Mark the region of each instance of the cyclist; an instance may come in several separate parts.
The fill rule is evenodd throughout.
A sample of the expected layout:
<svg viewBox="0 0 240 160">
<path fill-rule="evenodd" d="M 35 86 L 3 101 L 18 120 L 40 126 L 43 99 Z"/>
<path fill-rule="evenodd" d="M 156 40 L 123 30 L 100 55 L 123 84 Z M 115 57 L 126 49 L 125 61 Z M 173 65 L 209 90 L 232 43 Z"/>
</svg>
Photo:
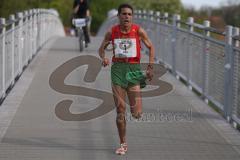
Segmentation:
<svg viewBox="0 0 240 160">
<path fill-rule="evenodd" d="M 117 126 L 120 140 L 120 147 L 116 149 L 116 154 L 122 155 L 127 152 L 126 133 L 126 125 L 125 112 L 126 108 L 125 97 L 128 96 L 130 107 L 131 113 L 134 118 L 140 118 L 142 113 L 142 109 L 141 88 L 145 86 L 145 77 L 141 71 L 140 66 L 140 39 L 144 43 L 149 50 L 149 64 L 147 68 L 146 75 L 146 79 L 152 80 L 153 74 L 154 52 L 154 48 L 147 34 L 144 29 L 137 25 L 132 23 L 133 15 L 133 7 L 128 4 L 123 4 L 118 7 L 118 14 L 119 24 L 114 26 L 106 33 L 101 45 L 99 49 L 99 56 L 101 57 L 103 66 L 105 67 L 110 64 L 109 59 L 105 57 L 104 51 L 108 44 L 112 43 L 114 47 L 112 60 L 111 73 L 112 87 L 113 95 L 116 107 L 117 114 L 116 121 Z"/>
<path fill-rule="evenodd" d="M 87 0 L 75 0 L 73 4 L 74 18 L 86 18 L 87 25 L 90 19 L 90 15 L 89 4 Z M 85 47 L 87 47 L 90 42 L 90 38 L 88 28 L 88 26 L 84 26 L 83 29 L 85 40 Z"/>
</svg>

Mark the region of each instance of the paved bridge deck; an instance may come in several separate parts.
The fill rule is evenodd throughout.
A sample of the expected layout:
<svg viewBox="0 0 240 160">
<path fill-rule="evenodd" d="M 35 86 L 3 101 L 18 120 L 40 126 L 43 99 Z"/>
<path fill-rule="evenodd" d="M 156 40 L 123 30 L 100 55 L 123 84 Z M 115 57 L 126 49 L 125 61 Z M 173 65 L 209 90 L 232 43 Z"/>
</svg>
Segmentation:
<svg viewBox="0 0 240 160">
<path fill-rule="evenodd" d="M 172 85 L 173 89 L 169 92 L 161 95 L 149 96 L 143 97 L 143 106 L 144 116 L 140 121 L 136 121 L 127 114 L 127 139 L 129 147 L 129 152 L 123 156 L 114 155 L 114 150 L 118 145 L 118 136 L 115 124 L 115 112 L 112 105 L 111 87 L 109 71 L 110 67 L 99 70 L 99 61 L 93 56 L 97 56 L 97 49 L 100 44 L 101 37 L 97 38 L 92 38 L 92 43 L 83 53 L 79 53 L 78 48 L 77 39 L 70 37 L 61 37 L 52 40 L 40 51 L 30 64 L 0 107 L 0 160 L 69 160 L 126 160 L 229 160 L 240 160 L 240 133 L 234 129 L 217 113 L 210 108 L 198 97 L 168 72 L 159 78 Z M 157 86 L 149 86 L 143 92 L 154 90 Z M 90 64 L 92 72 L 87 75 L 88 69 L 87 64 Z M 146 56 L 143 56 L 143 60 L 146 60 Z M 160 85 L 160 89 L 165 87 Z M 99 104 L 103 104 L 98 108 Z"/>
</svg>

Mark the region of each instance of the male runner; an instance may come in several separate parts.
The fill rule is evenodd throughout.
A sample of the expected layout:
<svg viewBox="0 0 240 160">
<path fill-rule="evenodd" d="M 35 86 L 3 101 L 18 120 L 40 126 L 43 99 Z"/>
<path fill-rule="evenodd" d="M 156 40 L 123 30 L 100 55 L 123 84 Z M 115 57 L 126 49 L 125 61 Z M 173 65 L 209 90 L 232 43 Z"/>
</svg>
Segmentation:
<svg viewBox="0 0 240 160">
<path fill-rule="evenodd" d="M 131 113 L 134 118 L 140 118 L 142 113 L 142 109 L 141 88 L 145 86 L 145 77 L 141 70 L 140 65 L 141 51 L 140 41 L 144 41 L 143 42 L 149 50 L 149 64 L 147 68 L 146 75 L 146 79 L 152 80 L 153 74 L 154 52 L 154 48 L 144 29 L 133 23 L 133 7 L 128 4 L 123 4 L 119 6 L 118 11 L 119 24 L 112 27 L 106 34 L 99 49 L 99 55 L 102 60 L 102 65 L 105 67 L 110 64 L 109 59 L 105 57 L 104 51 L 108 44 L 112 43 L 114 50 L 113 48 L 113 53 L 111 71 L 112 89 L 117 113 L 116 122 L 118 130 L 120 141 L 120 147 L 116 149 L 116 154 L 123 155 L 127 152 L 126 133 L 126 123 L 125 116 L 126 106 L 125 99 L 128 95 Z"/>
</svg>

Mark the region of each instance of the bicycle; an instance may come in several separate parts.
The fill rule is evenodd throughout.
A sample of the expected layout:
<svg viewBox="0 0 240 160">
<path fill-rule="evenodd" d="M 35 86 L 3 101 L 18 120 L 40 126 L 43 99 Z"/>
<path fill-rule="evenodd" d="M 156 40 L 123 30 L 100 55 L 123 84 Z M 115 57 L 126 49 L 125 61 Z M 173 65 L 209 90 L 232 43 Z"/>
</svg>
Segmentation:
<svg viewBox="0 0 240 160">
<path fill-rule="evenodd" d="M 77 35 L 79 39 L 79 47 L 81 53 L 84 49 L 85 37 L 84 39 L 83 27 L 87 25 L 87 23 L 86 18 L 75 18 L 72 20 L 72 24 L 76 27 L 77 33 Z"/>
</svg>

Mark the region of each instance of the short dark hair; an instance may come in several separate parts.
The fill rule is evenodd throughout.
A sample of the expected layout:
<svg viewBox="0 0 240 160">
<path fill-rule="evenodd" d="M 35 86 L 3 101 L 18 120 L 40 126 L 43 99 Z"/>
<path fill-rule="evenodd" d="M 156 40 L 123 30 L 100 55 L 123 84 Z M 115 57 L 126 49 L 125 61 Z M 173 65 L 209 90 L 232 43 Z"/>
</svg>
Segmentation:
<svg viewBox="0 0 240 160">
<path fill-rule="evenodd" d="M 127 8 L 131 9 L 131 10 L 133 14 L 133 7 L 129 4 L 126 3 L 119 5 L 118 10 L 118 16 L 121 12 L 122 8 Z"/>
</svg>

